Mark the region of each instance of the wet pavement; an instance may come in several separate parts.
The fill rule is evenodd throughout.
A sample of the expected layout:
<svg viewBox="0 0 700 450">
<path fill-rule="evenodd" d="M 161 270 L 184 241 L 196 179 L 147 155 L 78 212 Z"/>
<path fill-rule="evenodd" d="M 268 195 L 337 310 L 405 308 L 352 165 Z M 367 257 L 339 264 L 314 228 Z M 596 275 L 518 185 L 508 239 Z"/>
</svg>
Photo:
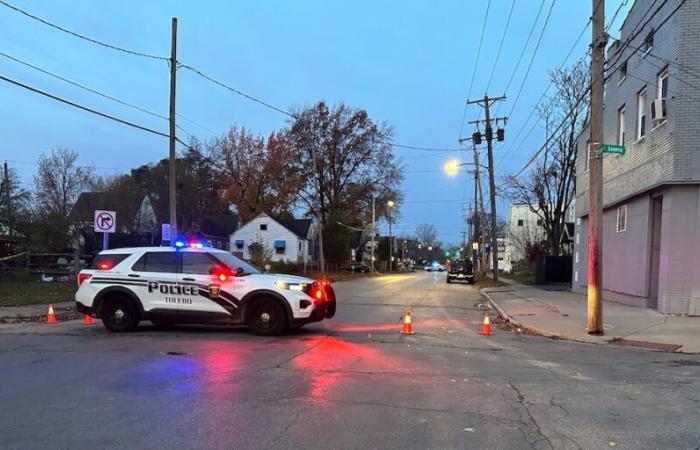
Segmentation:
<svg viewBox="0 0 700 450">
<path fill-rule="evenodd" d="M 340 283 L 335 286 L 339 300 L 337 317 L 281 337 L 256 337 L 244 329 L 193 327 L 158 329 L 145 323 L 135 334 L 110 334 L 101 325 L 87 326 L 76 320 L 55 325 L 29 324 L 0 324 L 0 448 L 174 448 L 270 449 L 383 448 L 565 449 L 569 448 L 690 449 L 700 448 L 700 357 L 554 340 L 493 329 L 494 336 L 478 335 L 483 315 L 483 298 L 469 285 L 445 284 L 444 274 L 417 273 Z M 410 307 L 416 335 L 399 335 L 403 314 Z"/>
</svg>

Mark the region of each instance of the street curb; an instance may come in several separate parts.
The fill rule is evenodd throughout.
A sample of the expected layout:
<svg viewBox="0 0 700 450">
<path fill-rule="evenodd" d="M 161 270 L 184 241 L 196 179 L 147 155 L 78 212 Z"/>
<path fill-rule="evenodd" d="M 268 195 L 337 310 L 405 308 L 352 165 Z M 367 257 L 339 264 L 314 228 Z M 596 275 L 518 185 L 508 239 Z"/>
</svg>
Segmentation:
<svg viewBox="0 0 700 450">
<path fill-rule="evenodd" d="M 512 317 L 497 303 L 484 290 L 480 290 L 482 295 L 498 312 L 507 322 L 511 323 L 524 331 L 528 331 L 529 333 L 553 339 L 563 339 L 560 335 L 544 330 L 537 328 L 524 325 L 520 322 Z M 586 341 L 580 341 L 568 338 L 563 338 L 581 342 L 588 342 Z"/>
<path fill-rule="evenodd" d="M 0 324 L 9 324 L 39 322 L 45 322 L 47 315 L 43 313 L 41 314 L 28 314 L 24 314 L 4 315 L 0 315 Z M 71 306 L 67 308 L 62 308 L 56 307 L 55 310 L 56 317 L 59 322 L 62 321 L 78 319 L 82 316 L 75 308 L 75 306 Z M 0 308 L 0 314 L 2 314 L 2 308 Z"/>
</svg>

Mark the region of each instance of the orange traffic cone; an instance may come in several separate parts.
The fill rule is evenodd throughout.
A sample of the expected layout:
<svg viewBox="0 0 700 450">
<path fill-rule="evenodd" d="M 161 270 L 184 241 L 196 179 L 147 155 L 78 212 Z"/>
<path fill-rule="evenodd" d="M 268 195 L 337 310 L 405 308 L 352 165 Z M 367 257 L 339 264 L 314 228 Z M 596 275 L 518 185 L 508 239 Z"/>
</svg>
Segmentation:
<svg viewBox="0 0 700 450">
<path fill-rule="evenodd" d="M 411 311 L 407 310 L 404 316 L 404 321 L 403 326 L 400 332 L 400 334 L 409 335 L 413 335 L 414 333 L 411 322 Z"/>
<path fill-rule="evenodd" d="M 94 325 L 95 323 L 94 319 L 89 315 L 87 314 L 85 315 L 84 316 L 84 321 L 83 321 L 85 325 Z"/>
<path fill-rule="evenodd" d="M 490 328 L 490 320 L 488 312 L 486 312 L 484 318 L 481 330 L 479 334 L 484 335 L 490 335 L 492 334 Z"/>
<path fill-rule="evenodd" d="M 48 324 L 53 324 L 57 323 L 56 316 L 54 312 L 53 305 L 49 304 L 48 308 L 48 312 L 45 323 Z"/>
</svg>

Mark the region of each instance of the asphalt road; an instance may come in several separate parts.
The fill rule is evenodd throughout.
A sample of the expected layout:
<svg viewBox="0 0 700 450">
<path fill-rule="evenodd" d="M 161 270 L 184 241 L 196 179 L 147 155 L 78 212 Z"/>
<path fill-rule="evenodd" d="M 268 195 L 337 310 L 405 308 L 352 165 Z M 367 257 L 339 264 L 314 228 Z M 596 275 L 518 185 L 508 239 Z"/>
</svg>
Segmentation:
<svg viewBox="0 0 700 450">
<path fill-rule="evenodd" d="M 110 334 L 101 325 L 87 326 L 78 321 L 55 325 L 25 324 L 0 326 L 0 447 L 6 449 L 198 448 L 253 449 L 429 448 L 508 449 L 695 449 L 700 448 L 700 357 L 559 341 L 496 330 L 491 337 L 478 335 L 483 313 L 480 294 L 470 286 L 444 283 L 444 274 L 420 273 L 336 284 L 339 301 L 337 317 L 284 337 L 260 338 L 242 329 L 187 327 L 164 330 L 145 325 L 132 334 Z M 409 306 L 413 312 L 414 336 L 400 336 L 401 316 Z"/>
</svg>

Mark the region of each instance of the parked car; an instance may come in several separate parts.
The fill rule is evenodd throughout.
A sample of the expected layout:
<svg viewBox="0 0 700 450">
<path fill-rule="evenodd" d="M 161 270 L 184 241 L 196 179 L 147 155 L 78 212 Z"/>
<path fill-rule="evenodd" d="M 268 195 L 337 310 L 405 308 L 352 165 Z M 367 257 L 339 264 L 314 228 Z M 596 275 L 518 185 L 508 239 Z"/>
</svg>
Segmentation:
<svg viewBox="0 0 700 450">
<path fill-rule="evenodd" d="M 425 271 L 429 272 L 433 270 L 433 266 L 431 265 L 426 265 L 424 268 Z"/>
<path fill-rule="evenodd" d="M 449 283 L 456 280 L 459 281 L 466 281 L 470 284 L 474 284 L 474 280 L 473 265 L 470 259 L 466 259 L 464 260 L 454 261 L 449 265 L 448 274 L 447 272 L 446 282 Z"/>
<path fill-rule="evenodd" d="M 343 268 L 342 270 L 347 271 L 359 273 L 368 273 L 372 270 L 371 269 L 367 264 L 363 263 L 356 262 L 349 265 Z"/>
</svg>

